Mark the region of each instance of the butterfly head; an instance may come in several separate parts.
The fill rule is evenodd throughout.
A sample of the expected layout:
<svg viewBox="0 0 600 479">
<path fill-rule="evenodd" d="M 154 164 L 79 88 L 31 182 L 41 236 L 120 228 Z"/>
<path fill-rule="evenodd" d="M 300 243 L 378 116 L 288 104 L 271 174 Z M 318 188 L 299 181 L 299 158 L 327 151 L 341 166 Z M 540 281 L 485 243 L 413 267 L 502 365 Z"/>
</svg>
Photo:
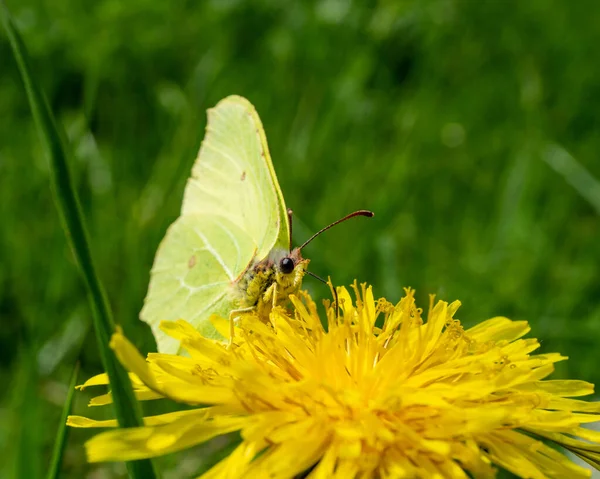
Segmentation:
<svg viewBox="0 0 600 479">
<path fill-rule="evenodd" d="M 275 265 L 276 275 L 275 280 L 282 292 L 294 292 L 300 288 L 309 260 L 302 257 L 300 248 L 296 248 L 275 261 Z"/>
</svg>

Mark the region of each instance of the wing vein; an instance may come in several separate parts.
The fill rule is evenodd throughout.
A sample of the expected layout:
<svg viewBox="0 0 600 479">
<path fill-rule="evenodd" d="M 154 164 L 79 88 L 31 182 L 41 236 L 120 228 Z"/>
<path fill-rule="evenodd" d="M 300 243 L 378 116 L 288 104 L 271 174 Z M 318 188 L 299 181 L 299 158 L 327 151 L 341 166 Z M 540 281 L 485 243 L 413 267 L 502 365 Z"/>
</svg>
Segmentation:
<svg viewBox="0 0 600 479">
<path fill-rule="evenodd" d="M 204 161 L 206 162 L 200 162 L 199 165 L 202 168 L 204 168 L 214 173 L 220 177 L 223 180 L 229 183 L 235 183 L 230 175 L 226 175 L 223 171 L 217 168 L 213 165 L 211 163 Z"/>
<path fill-rule="evenodd" d="M 200 291 L 213 288 L 216 286 L 227 285 L 227 282 L 220 282 L 205 284 L 195 287 L 186 283 L 185 281 L 185 277 L 179 277 L 181 287 L 182 287 L 188 290 L 191 294 L 195 294 Z"/>
<path fill-rule="evenodd" d="M 223 292 L 222 294 L 218 296 L 210 303 L 204 308 L 192 316 L 188 321 L 190 323 L 197 318 L 205 313 L 208 309 L 213 307 L 214 306 L 224 298 L 227 292 Z"/>
<path fill-rule="evenodd" d="M 223 230 L 230 239 L 235 247 L 236 251 L 236 264 L 234 269 L 237 271 L 240 271 L 241 253 L 240 248 L 237 240 L 230 230 L 219 221 L 215 221 L 215 224 Z"/>
<path fill-rule="evenodd" d="M 235 277 L 232 272 L 223 259 L 214 247 L 210 243 L 204 234 L 203 234 L 196 228 L 194 228 L 194 232 L 200 237 L 205 244 L 206 250 L 210 252 L 213 257 L 214 257 L 224 270 L 228 276 L 230 280 L 233 280 Z"/>
<path fill-rule="evenodd" d="M 205 139 L 203 143 L 203 146 L 212 150 L 228 160 L 235 166 L 238 171 L 239 172 L 243 171 L 242 170 L 236 159 L 227 153 L 218 148 L 206 139 Z"/>
</svg>

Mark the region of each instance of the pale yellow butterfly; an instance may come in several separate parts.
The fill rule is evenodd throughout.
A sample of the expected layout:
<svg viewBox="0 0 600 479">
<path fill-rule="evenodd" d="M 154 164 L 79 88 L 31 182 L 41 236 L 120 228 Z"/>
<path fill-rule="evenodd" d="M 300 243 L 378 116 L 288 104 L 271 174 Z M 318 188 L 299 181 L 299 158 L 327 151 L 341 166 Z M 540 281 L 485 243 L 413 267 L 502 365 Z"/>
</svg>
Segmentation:
<svg viewBox="0 0 600 479">
<path fill-rule="evenodd" d="M 288 296 L 299 289 L 308 263 L 301 255 L 301 247 L 291 250 L 291 223 L 269 154 L 266 137 L 259 117 L 251 102 L 239 96 L 229 96 L 209 110 L 205 137 L 185 189 L 181 215 L 169 228 L 156 253 L 147 294 L 140 318 L 151 326 L 160 352 L 179 353 L 179 342 L 164 333 L 159 327 L 162 320 L 186 319 L 206 338 L 222 338 L 209 319 L 214 314 L 226 318 L 237 312 L 257 309 L 261 317 L 267 317 L 271 308 L 286 301 Z M 330 227 L 352 216 L 372 216 L 371 212 L 361 210 L 345 217 L 318 232 L 313 238 Z"/>
</svg>

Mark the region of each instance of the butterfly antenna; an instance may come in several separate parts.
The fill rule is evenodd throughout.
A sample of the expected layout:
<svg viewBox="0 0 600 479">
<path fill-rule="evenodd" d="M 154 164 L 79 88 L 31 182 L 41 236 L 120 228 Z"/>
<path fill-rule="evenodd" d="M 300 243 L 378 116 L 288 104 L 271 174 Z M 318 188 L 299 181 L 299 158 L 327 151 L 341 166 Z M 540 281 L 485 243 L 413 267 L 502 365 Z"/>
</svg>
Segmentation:
<svg viewBox="0 0 600 479">
<path fill-rule="evenodd" d="M 292 247 L 292 217 L 293 213 L 292 209 L 288 208 L 287 211 L 289 230 L 289 250 L 291 253 Z"/>
<path fill-rule="evenodd" d="M 336 318 L 340 317 L 338 313 L 339 309 L 339 303 L 337 290 L 335 287 L 331 287 L 334 295 L 334 299 Z M 319 276 L 309 271 L 306 271 L 307 274 L 327 285 L 329 285 L 329 283 Z"/>
<path fill-rule="evenodd" d="M 340 219 L 323 228 L 313 235 L 297 249 L 301 250 L 314 239 L 321 234 L 336 225 L 356 216 L 374 217 L 374 213 L 368 210 L 359 210 L 347 215 Z"/>
</svg>

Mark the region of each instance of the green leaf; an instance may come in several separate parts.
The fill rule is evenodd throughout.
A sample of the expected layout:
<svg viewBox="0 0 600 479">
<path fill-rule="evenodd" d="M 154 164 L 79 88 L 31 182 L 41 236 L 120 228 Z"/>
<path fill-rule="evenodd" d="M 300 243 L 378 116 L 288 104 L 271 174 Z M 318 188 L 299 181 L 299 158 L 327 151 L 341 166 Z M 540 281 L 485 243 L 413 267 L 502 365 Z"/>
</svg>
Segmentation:
<svg viewBox="0 0 600 479">
<path fill-rule="evenodd" d="M 77 361 L 74 366 L 69 383 L 68 393 L 61 416 L 51 459 L 50 466 L 47 476 L 48 479 L 54 479 L 59 477 L 60 468 L 62 461 L 68 429 L 66 425 L 67 418 L 71 410 L 73 400 L 80 366 L 79 361 Z"/>
<path fill-rule="evenodd" d="M 70 247 L 74 253 L 88 290 L 93 314 L 93 322 L 102 361 L 109 378 L 113 397 L 116 418 L 121 427 L 136 427 L 142 425 L 141 411 L 133 393 L 132 387 L 126 372 L 120 364 L 109 346 L 109 341 L 114 329 L 114 321 L 104 290 L 96 273 L 89 245 L 88 237 L 81 212 L 78 199 L 72 184 L 61 133 L 41 89 L 32 73 L 29 57 L 23 42 L 4 2 L 0 0 L 0 15 L 23 81 L 31 109 L 39 134 L 46 149 L 50 160 L 51 182 L 57 205 Z M 132 478 L 152 478 L 157 476 L 152 463 L 148 460 L 131 462 L 126 465 Z"/>
</svg>

